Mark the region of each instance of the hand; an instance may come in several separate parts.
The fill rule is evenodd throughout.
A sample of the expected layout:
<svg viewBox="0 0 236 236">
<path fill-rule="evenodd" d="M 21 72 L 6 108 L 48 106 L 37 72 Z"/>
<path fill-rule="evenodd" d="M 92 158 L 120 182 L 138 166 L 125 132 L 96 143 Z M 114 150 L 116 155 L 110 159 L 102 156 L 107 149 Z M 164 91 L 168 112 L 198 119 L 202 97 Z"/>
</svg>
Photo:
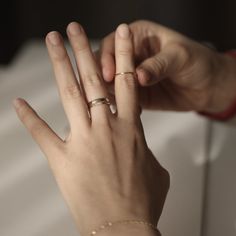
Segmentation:
<svg viewBox="0 0 236 236">
<path fill-rule="evenodd" d="M 193 110 L 200 111 L 218 112 L 227 108 L 235 98 L 236 81 L 235 77 L 236 73 L 236 61 L 228 57 L 220 54 L 198 43 L 193 41 L 178 33 L 158 24 L 146 21 L 138 21 L 131 24 L 130 28 L 133 34 L 133 38 L 135 55 L 134 55 L 140 88 L 140 101 L 143 107 L 149 109 L 155 109 L 185 111 Z M 99 54 L 104 79 L 108 82 L 113 81 L 115 70 L 115 41 L 114 39 L 116 34 L 112 33 L 105 38 L 102 42 Z"/>
<path fill-rule="evenodd" d="M 87 102 L 102 97 L 108 97 L 108 93 L 104 86 L 101 74 L 96 64 L 86 36 L 81 26 L 76 23 L 71 23 L 68 27 L 67 32 L 76 60 L 81 80 L 79 85 L 60 35 L 56 32 L 50 32 L 46 38 L 46 42 L 53 67 L 62 103 L 70 124 L 71 130 L 70 134 L 65 141 L 58 137 L 24 100 L 20 99 L 15 100 L 15 107 L 19 117 L 45 154 L 61 191 L 74 217 L 80 232 L 85 235 L 106 221 L 113 221 L 127 219 L 140 219 L 156 224 L 161 214 L 169 186 L 169 176 L 166 170 L 162 168 L 148 148 L 145 139 L 139 115 L 139 106 L 137 100 L 137 82 L 133 75 L 120 75 L 115 80 L 115 93 L 117 105 L 117 113 L 113 115 L 106 104 L 94 106 L 88 111 Z M 131 34 L 127 25 L 121 25 L 116 34 L 115 53 L 117 72 L 135 70 L 132 58 L 133 51 L 132 47 Z M 83 88 L 85 96 L 84 97 L 81 88 Z"/>
</svg>

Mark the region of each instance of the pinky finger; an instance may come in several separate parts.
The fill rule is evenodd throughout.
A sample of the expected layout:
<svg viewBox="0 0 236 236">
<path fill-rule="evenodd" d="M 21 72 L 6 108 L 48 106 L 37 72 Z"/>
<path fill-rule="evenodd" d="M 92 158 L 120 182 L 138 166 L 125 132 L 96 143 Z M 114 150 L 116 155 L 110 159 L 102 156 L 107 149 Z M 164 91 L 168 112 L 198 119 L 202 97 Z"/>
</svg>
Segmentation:
<svg viewBox="0 0 236 236">
<path fill-rule="evenodd" d="M 48 158 L 53 157 L 51 158 L 56 157 L 60 149 L 62 148 L 63 142 L 51 129 L 38 115 L 25 100 L 18 98 L 19 99 L 15 99 L 13 103 L 17 114 L 19 118 L 24 125 L 30 133 L 35 141 L 40 147 L 47 157 Z"/>
</svg>

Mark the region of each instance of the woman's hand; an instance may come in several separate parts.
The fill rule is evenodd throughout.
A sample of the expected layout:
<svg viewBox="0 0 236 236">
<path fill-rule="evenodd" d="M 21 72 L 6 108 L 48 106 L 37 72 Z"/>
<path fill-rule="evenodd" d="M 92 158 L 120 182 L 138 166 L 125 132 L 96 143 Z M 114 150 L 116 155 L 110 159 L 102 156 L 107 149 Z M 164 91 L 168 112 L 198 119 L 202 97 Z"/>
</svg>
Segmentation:
<svg viewBox="0 0 236 236">
<path fill-rule="evenodd" d="M 62 103 L 70 124 L 71 130 L 70 134 L 64 141 L 53 132 L 49 127 L 24 100 L 20 99 L 15 100 L 15 107 L 19 117 L 47 157 L 50 166 L 63 195 L 73 215 L 81 233 L 86 235 L 93 229 L 107 221 L 112 221 L 128 219 L 140 219 L 156 224 L 161 214 L 169 186 L 169 176 L 166 170 L 162 168 L 148 148 L 145 139 L 139 115 L 139 109 L 136 79 L 132 74 L 120 75 L 115 78 L 115 95 L 117 107 L 117 114 L 112 114 L 108 105 L 104 104 L 92 107 L 88 110 L 87 102 L 99 98 L 108 97 L 108 93 L 105 89 L 101 75 L 90 48 L 88 40 L 81 26 L 76 23 L 71 23 L 68 27 L 67 32 L 76 60 L 80 76 L 80 86 L 77 80 L 70 61 L 63 43 L 62 37 L 56 32 L 50 32 L 46 38 L 46 43 L 53 66 Z M 127 25 L 120 25 L 116 33 L 115 41 L 116 73 L 134 71 L 132 36 Z"/>
<path fill-rule="evenodd" d="M 236 70 L 236 61 L 229 57 L 220 54 L 202 45 L 191 40 L 176 32 L 158 24 L 146 21 L 138 21 L 131 24 L 130 28 L 133 34 L 136 69 L 140 86 L 140 101 L 144 108 L 152 109 L 175 110 L 184 111 L 193 110 L 200 111 L 217 112 L 225 110 L 235 100 L 236 78 L 235 80 Z M 113 80 L 115 72 L 115 34 L 111 33 L 102 42 L 99 55 L 104 78 L 108 82 Z"/>
</svg>

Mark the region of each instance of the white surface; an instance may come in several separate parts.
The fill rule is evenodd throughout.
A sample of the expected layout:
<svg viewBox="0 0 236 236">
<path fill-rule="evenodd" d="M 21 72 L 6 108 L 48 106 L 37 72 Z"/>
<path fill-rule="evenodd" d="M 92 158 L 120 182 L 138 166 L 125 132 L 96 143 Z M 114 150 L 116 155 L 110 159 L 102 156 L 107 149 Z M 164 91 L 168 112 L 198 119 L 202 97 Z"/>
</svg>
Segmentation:
<svg viewBox="0 0 236 236">
<path fill-rule="evenodd" d="M 206 122 L 193 114 L 162 113 L 156 112 L 154 113 L 146 112 L 143 116 L 145 130 L 149 145 L 160 162 L 170 171 L 171 177 L 171 183 L 170 192 L 166 204 L 163 215 L 160 222 L 160 228 L 163 235 L 174 236 L 182 236 L 184 235 L 199 236 L 201 232 L 201 223 L 202 209 L 204 172 L 206 133 Z"/>
<path fill-rule="evenodd" d="M 231 126 L 215 122 L 212 127 L 212 136 L 210 158 L 210 163 L 208 173 L 208 181 L 207 185 L 208 189 L 207 199 L 205 213 L 205 227 L 204 236 L 222 236 L 220 235 L 235 236 L 236 234 L 236 166 L 236 126 Z"/>
<path fill-rule="evenodd" d="M 50 64 L 45 47 L 42 42 L 35 42 L 27 45 L 12 65 L 8 68 L 0 68 L 0 141 L 0 236 L 44 236 L 48 235 L 53 236 L 78 235 L 75 226 L 53 179 L 44 157 L 18 120 L 11 106 L 12 99 L 16 97 L 24 97 L 56 131 L 63 135 L 65 131 L 66 121 L 57 93 Z M 171 172 L 171 188 L 160 225 L 163 235 L 174 236 L 200 236 L 202 208 L 206 133 L 206 121 L 191 113 L 185 114 L 153 112 L 144 112 L 143 117 L 145 132 L 150 147 L 156 155 L 159 161 Z"/>
</svg>

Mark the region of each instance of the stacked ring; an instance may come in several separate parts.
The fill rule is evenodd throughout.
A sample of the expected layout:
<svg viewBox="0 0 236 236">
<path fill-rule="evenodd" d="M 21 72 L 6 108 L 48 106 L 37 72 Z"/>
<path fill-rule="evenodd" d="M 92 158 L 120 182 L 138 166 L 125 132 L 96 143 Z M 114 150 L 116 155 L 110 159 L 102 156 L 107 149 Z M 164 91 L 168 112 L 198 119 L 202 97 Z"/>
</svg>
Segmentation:
<svg viewBox="0 0 236 236">
<path fill-rule="evenodd" d="M 110 98 L 104 97 L 100 98 L 98 98 L 88 102 L 89 109 L 90 108 L 91 108 L 95 106 L 105 104 L 109 106 L 111 105 L 111 103 L 109 99 Z M 135 76 L 136 76 L 136 73 L 134 72 L 119 72 L 121 73 L 116 73 L 115 76 L 125 75 L 129 74 Z"/>
<path fill-rule="evenodd" d="M 93 100 L 88 103 L 89 108 L 91 108 L 95 106 L 105 104 L 110 106 L 111 104 L 109 99 L 105 97 L 101 98 L 98 98 Z"/>
</svg>

